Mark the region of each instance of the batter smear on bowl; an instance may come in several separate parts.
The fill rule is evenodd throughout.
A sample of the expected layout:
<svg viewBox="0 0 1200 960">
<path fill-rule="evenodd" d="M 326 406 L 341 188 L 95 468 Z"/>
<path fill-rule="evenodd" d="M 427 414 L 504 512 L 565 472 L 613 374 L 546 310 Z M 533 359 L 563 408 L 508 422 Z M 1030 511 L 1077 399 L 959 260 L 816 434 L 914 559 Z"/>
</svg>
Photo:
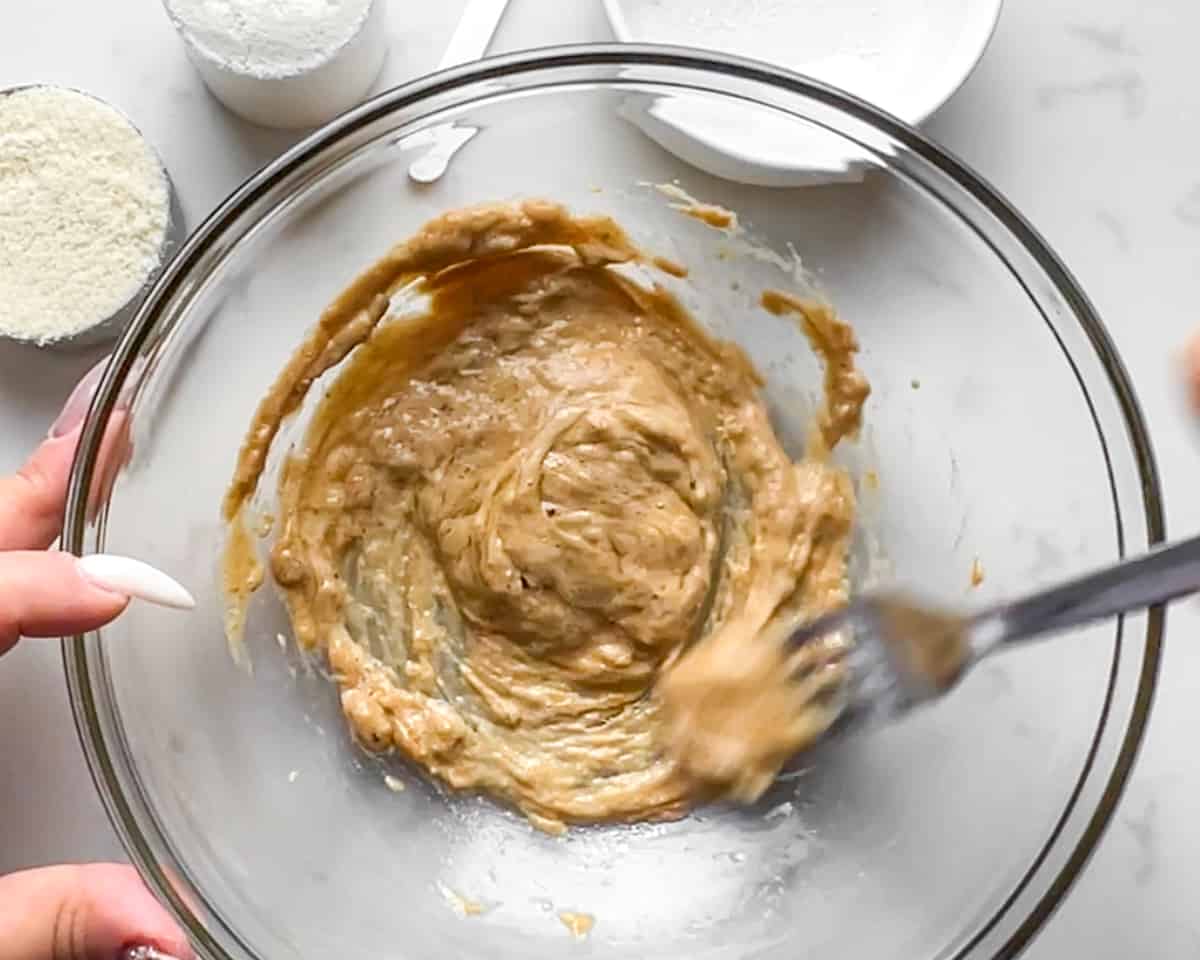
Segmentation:
<svg viewBox="0 0 1200 960">
<path fill-rule="evenodd" d="M 454 788 L 482 790 L 511 802 L 543 830 L 560 831 L 564 824 L 676 818 L 697 802 L 722 794 L 751 799 L 765 789 L 789 755 L 823 733 L 833 715 L 826 693 L 786 681 L 784 654 L 760 635 L 841 604 L 846 596 L 846 555 L 855 511 L 852 484 L 826 454 L 858 426 L 868 387 L 854 364 L 854 334 L 827 309 L 780 293 L 764 301 L 773 312 L 797 312 L 826 366 L 827 402 L 804 459 L 793 463 L 775 436 L 760 395 L 761 379 L 740 348 L 707 335 L 665 289 L 638 281 L 627 267 L 652 265 L 610 218 L 574 216 L 547 201 L 464 208 L 437 218 L 359 277 L 325 313 L 262 402 L 243 446 L 224 509 L 236 532 L 281 422 L 298 409 L 317 376 L 342 363 L 280 479 L 277 538 L 269 560 L 300 645 L 326 653 L 353 734 L 371 751 L 397 750 Z M 714 721 L 712 696 L 748 705 L 731 726 Z M 226 571 L 245 571 L 249 538 L 231 535 Z M 231 623 L 255 586 L 230 577 Z M 391 303 L 424 296 L 416 315 L 390 316 Z"/>
</svg>

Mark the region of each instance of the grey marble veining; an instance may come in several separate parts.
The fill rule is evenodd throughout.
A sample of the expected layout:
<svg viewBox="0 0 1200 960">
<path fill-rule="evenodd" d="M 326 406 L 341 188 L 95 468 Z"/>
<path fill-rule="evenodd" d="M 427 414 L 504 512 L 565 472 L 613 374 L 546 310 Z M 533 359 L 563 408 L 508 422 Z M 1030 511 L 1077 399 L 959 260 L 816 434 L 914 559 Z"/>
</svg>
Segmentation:
<svg viewBox="0 0 1200 960">
<path fill-rule="evenodd" d="M 1104 74 L 1095 79 L 1079 83 L 1061 84 L 1047 84 L 1039 89 L 1037 102 L 1040 107 L 1047 110 L 1059 107 L 1074 98 L 1087 98 L 1112 97 L 1121 102 L 1126 119 L 1132 120 L 1141 116 L 1145 108 L 1145 93 L 1144 80 L 1137 70 L 1121 70 Z"/>
</svg>

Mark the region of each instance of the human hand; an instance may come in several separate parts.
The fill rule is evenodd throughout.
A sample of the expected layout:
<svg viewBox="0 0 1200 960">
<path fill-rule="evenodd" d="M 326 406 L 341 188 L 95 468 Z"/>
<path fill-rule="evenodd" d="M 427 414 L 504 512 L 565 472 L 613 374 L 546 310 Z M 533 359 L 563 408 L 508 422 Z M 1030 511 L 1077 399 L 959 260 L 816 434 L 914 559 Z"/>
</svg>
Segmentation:
<svg viewBox="0 0 1200 960">
<path fill-rule="evenodd" d="M 194 956 L 188 942 L 164 908 L 153 898 L 131 866 L 114 864 L 88 864 L 46 867 L 0 876 L 0 960 L 190 960 Z"/>
<path fill-rule="evenodd" d="M 107 556 L 79 557 L 48 549 L 61 532 L 69 473 L 84 416 L 102 369 L 98 364 L 76 387 L 48 436 L 16 474 L 0 478 L 0 655 L 12 647 L 20 637 L 56 637 L 85 632 L 106 624 L 122 612 L 133 595 L 171 606 L 189 607 L 193 603 L 188 592 L 161 573 L 135 561 Z M 117 461 L 118 429 L 106 437 L 102 464 Z"/>
<path fill-rule="evenodd" d="M 1185 370 L 1188 386 L 1189 398 L 1194 412 L 1200 413 L 1200 334 L 1196 334 L 1186 348 L 1185 357 Z"/>
<path fill-rule="evenodd" d="M 133 562 L 115 558 L 80 558 L 47 549 L 60 533 L 69 472 L 84 415 L 101 370 L 98 366 L 79 384 L 45 440 L 16 475 L 0 478 L 0 655 L 13 646 L 20 636 L 59 636 L 94 629 L 120 614 L 136 591 L 122 589 L 120 573 Z M 144 886 L 130 865 L 89 864 L 28 870 L 0 877 L 0 960 L 189 960 L 193 955 L 184 935 Z M 117 462 L 120 443 L 106 439 L 111 456 L 101 456 L 101 462 Z"/>
</svg>

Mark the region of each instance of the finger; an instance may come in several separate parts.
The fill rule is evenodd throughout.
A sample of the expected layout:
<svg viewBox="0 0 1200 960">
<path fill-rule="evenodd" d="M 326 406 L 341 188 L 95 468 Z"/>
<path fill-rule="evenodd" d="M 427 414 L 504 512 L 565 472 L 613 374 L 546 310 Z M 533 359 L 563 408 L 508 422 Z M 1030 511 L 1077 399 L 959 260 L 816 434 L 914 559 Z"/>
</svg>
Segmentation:
<svg viewBox="0 0 1200 960">
<path fill-rule="evenodd" d="M 55 421 L 50 428 L 48 434 L 50 438 L 57 438 L 73 432 L 83 423 L 103 373 L 109 361 L 107 355 L 89 369 L 72 390 Z"/>
<path fill-rule="evenodd" d="M 1191 404 L 1194 412 L 1200 413 L 1200 335 L 1196 335 L 1191 341 L 1186 349 L 1185 360 L 1187 367 L 1187 374 Z"/>
<path fill-rule="evenodd" d="M 101 588 L 85 577 L 73 555 L 59 552 L 15 551 L 0 554 L 0 655 L 11 648 L 20 637 L 60 637 L 95 629 L 112 620 L 123 611 L 129 600 L 125 594 Z"/>
<path fill-rule="evenodd" d="M 0 477 L 0 550 L 46 549 L 60 533 L 69 474 L 82 423 L 106 363 L 106 357 L 91 368 L 75 386 L 51 428 L 48 438 L 15 476 Z"/>
<path fill-rule="evenodd" d="M 129 416 L 125 410 L 115 409 L 108 419 L 94 467 L 89 491 L 87 513 L 89 520 L 93 519 L 102 504 L 108 501 L 120 472 L 129 463 L 133 452 Z"/>
<path fill-rule="evenodd" d="M 131 866 L 111 864 L 89 864 L 73 866 L 57 866 L 19 872 L 0 878 L 0 960 L 117 960 L 128 947 L 148 946 L 182 960 L 190 960 L 194 956 L 184 936 L 164 908 L 148 892 Z"/>
<path fill-rule="evenodd" d="M 0 550 L 45 549 L 57 538 L 61 530 L 68 480 L 83 421 L 108 360 L 106 357 L 90 369 L 75 387 L 50 429 L 48 437 L 15 476 L 0 477 Z M 89 515 L 110 490 L 117 471 L 129 458 L 128 424 L 122 398 L 110 415 L 98 456 L 89 497 Z"/>
<path fill-rule="evenodd" d="M 144 360 L 138 359 L 134 363 L 107 421 L 103 438 L 94 464 L 87 508 L 88 519 L 93 518 L 101 504 L 108 498 L 120 469 L 129 463 L 132 452 L 132 442 L 129 429 L 128 408 L 133 388 L 144 366 Z M 73 390 L 49 432 L 50 438 L 64 437 L 77 431 L 82 424 L 110 358 L 105 357 L 89 370 Z"/>
<path fill-rule="evenodd" d="M 44 441 L 16 475 L 0 478 L 0 550 L 46 549 L 61 533 L 68 480 L 80 433 L 78 423 L 71 433 Z M 127 413 L 119 410 L 113 412 L 108 422 L 93 472 L 89 498 L 89 517 L 111 492 L 118 472 L 128 462 L 131 452 Z"/>
<path fill-rule="evenodd" d="M 79 434 L 78 424 L 72 433 L 43 442 L 16 475 L 0 477 L 0 550 L 31 550 L 44 549 L 52 543 L 61 530 L 68 478 Z"/>
</svg>

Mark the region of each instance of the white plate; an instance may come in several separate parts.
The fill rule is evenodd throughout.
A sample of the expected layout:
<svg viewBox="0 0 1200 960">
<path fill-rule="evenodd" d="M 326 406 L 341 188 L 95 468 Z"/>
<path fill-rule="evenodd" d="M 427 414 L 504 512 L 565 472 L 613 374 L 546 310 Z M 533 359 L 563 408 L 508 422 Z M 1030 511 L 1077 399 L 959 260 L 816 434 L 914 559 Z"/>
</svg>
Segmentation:
<svg viewBox="0 0 1200 960">
<path fill-rule="evenodd" d="M 604 0 L 605 11 L 619 41 L 665 43 L 715 50 L 761 60 L 829 83 L 872 103 L 912 125 L 924 121 L 960 87 L 984 53 L 999 16 L 1003 0 Z M 755 185 L 786 186 L 859 178 L 868 158 L 850 151 L 844 142 L 767 111 L 685 97 L 627 103 L 626 115 L 661 146 L 710 174 Z"/>
</svg>

